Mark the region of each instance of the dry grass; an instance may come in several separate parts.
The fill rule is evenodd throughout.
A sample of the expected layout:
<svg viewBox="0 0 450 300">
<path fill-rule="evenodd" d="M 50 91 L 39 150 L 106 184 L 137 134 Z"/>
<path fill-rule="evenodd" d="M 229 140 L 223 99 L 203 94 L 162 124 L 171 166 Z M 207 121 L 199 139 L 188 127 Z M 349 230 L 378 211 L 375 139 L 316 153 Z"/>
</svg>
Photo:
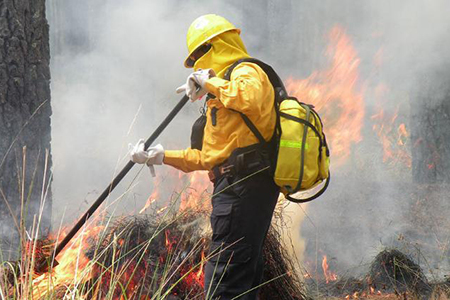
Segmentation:
<svg viewBox="0 0 450 300">
<path fill-rule="evenodd" d="M 79 266 L 75 262 L 69 278 L 64 280 L 58 279 L 59 270 L 67 263 L 59 258 L 60 264 L 49 273 L 46 281 L 31 272 L 36 261 L 51 252 L 55 240 L 37 238 L 35 242 L 22 247 L 22 260 L 11 269 L 7 263 L 2 263 L 0 274 L 0 300 L 25 299 L 41 300 L 62 299 L 125 299 L 129 300 L 146 299 L 167 299 L 176 295 L 182 299 L 211 299 L 210 295 L 203 292 L 203 277 L 202 269 L 205 262 L 209 257 L 205 254 L 209 244 L 203 226 L 207 217 L 206 212 L 189 209 L 179 212 L 176 203 L 180 198 L 176 197 L 163 215 L 144 216 L 106 217 L 102 219 L 101 230 L 90 236 L 86 237 L 90 227 L 100 225 L 92 223 L 74 238 L 75 243 L 67 249 L 74 252 L 73 260 L 80 260 Z M 281 244 L 278 228 L 272 226 L 264 251 L 267 263 L 261 290 L 261 299 L 291 299 L 296 300 L 305 299 L 303 284 L 295 273 L 291 259 Z M 86 264 L 82 264 L 84 256 L 90 260 Z M 77 244 L 77 240 L 84 237 L 84 242 Z M 36 288 L 37 282 L 41 282 L 39 292 Z"/>
</svg>

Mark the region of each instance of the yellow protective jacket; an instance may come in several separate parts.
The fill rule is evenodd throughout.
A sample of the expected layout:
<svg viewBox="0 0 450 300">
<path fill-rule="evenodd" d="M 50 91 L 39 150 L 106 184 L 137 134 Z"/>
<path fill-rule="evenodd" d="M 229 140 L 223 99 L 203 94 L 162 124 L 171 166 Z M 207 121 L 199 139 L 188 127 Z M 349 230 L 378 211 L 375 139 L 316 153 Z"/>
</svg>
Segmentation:
<svg viewBox="0 0 450 300">
<path fill-rule="evenodd" d="M 235 62 L 240 59 L 250 57 L 237 31 L 227 31 L 211 39 L 211 49 L 194 63 L 194 70 L 212 68 L 218 76 L 208 80 L 205 87 L 208 91 L 217 97 L 207 101 L 207 121 L 204 133 L 202 151 L 190 148 L 183 150 L 169 150 L 165 151 L 164 163 L 186 172 L 198 170 L 209 170 L 226 160 L 234 149 L 258 143 L 257 139 L 244 122 L 238 111 L 246 114 L 259 130 L 266 140 L 270 140 L 274 131 L 276 120 L 276 113 L 274 109 L 274 90 L 268 77 L 258 65 L 251 63 L 241 63 L 233 71 L 229 81 L 222 79 L 227 69 Z"/>
<path fill-rule="evenodd" d="M 207 100 L 207 120 L 205 128 L 202 151 L 189 148 L 182 150 L 165 150 L 164 163 L 186 172 L 198 170 L 209 170 L 226 160 L 234 149 L 243 147 L 258 143 L 257 139 L 244 122 L 240 114 L 232 110 L 239 111 L 247 115 L 268 142 L 273 135 L 276 121 L 276 113 L 274 109 L 274 90 L 268 77 L 258 65 L 251 63 L 240 63 L 233 71 L 229 81 L 216 77 L 209 79 L 206 84 L 206 89 L 217 98 Z M 215 124 L 213 124 L 213 107 L 215 111 Z"/>
</svg>

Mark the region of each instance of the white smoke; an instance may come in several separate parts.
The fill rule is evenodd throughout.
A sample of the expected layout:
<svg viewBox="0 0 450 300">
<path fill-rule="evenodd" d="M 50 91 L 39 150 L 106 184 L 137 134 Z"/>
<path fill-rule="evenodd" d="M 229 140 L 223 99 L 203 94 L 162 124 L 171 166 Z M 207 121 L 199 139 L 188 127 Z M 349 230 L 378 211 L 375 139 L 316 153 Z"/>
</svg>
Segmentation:
<svg viewBox="0 0 450 300">
<path fill-rule="evenodd" d="M 384 83 L 389 87 L 388 98 L 383 103 L 387 110 L 394 110 L 400 103 L 403 110 L 398 114 L 407 125 L 410 120 L 409 107 L 413 91 L 420 88 L 420 76 L 449 61 L 450 4 L 447 0 L 425 1 L 331 1 L 295 0 L 235 1 L 206 1 L 82 0 L 76 2 L 48 0 L 48 14 L 51 31 L 52 66 L 52 148 L 54 168 L 53 195 L 54 224 L 58 224 L 64 211 L 67 222 L 77 219 L 107 185 L 114 175 L 127 161 L 127 145 L 149 135 L 181 97 L 174 92 L 190 72 L 182 66 L 186 55 L 185 36 L 189 25 L 197 17 L 206 13 L 216 13 L 224 16 L 241 28 L 243 40 L 251 54 L 273 65 L 283 78 L 290 76 L 301 78 L 328 65 L 324 55 L 329 30 L 336 24 L 341 25 L 353 41 L 361 59 L 361 87 L 365 84 L 366 117 L 363 142 L 354 147 L 351 161 L 335 172 L 328 192 L 305 209 L 308 216 L 303 222 L 302 236 L 306 241 L 306 259 L 327 253 L 332 268 L 354 271 L 354 267 L 368 263 L 383 246 L 399 246 L 398 237 L 417 230 L 408 213 L 416 196 L 410 170 L 383 165 L 380 142 L 372 130 L 370 117 L 379 101 L 374 94 L 375 84 Z M 200 103 L 189 104 L 158 139 L 166 148 L 181 149 L 188 146 L 191 125 L 197 116 Z M 138 177 L 138 183 L 121 202 L 121 212 L 134 212 L 142 207 L 153 188 L 153 181 L 145 167 Z M 125 191 L 138 170 L 134 170 L 114 194 L 113 199 Z M 156 173 L 163 177 L 169 167 L 158 167 Z M 443 206 L 444 197 L 436 196 L 437 205 Z M 377 66 L 373 66 L 377 56 L 382 62 Z M 436 244 L 436 240 L 421 239 L 422 241 Z"/>
<path fill-rule="evenodd" d="M 175 88 L 184 83 L 189 71 L 182 66 L 187 53 L 186 42 L 187 29 L 193 19 L 205 13 L 220 12 L 231 20 L 237 17 L 235 13 L 226 14 L 226 6 L 220 4 L 208 5 L 188 5 L 174 0 L 162 3 L 136 0 L 132 1 L 77 1 L 76 5 L 57 1 L 49 6 L 49 21 L 52 29 L 51 42 L 53 52 L 52 59 L 52 146 L 54 166 L 54 180 L 53 185 L 55 222 L 59 219 L 62 211 L 66 210 L 66 220 L 76 219 L 107 185 L 114 175 L 127 161 L 128 143 L 135 143 L 140 138 L 147 138 L 175 105 L 182 96 L 175 94 Z M 189 146 L 190 127 L 197 116 L 201 104 L 196 103 L 187 105 L 158 140 L 167 148 L 182 149 Z M 142 170 L 143 176 L 139 177 L 140 182 L 129 195 L 136 195 L 124 201 L 129 211 L 143 206 L 152 189 L 152 181 L 147 170 Z M 122 184 L 115 196 L 120 195 L 129 184 Z M 165 173 L 165 168 L 157 168 L 159 176 Z M 66 16 L 72 17 L 67 21 Z"/>
</svg>

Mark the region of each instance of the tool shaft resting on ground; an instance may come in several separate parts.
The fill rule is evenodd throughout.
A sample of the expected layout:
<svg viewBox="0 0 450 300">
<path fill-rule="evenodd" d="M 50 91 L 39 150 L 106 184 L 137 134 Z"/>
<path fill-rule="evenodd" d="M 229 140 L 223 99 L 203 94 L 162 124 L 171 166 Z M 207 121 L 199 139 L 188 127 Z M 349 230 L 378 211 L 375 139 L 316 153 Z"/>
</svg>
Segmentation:
<svg viewBox="0 0 450 300">
<path fill-rule="evenodd" d="M 73 227 L 60 243 L 57 246 L 48 259 L 37 262 L 35 270 L 38 272 L 47 272 L 49 264 L 48 261 L 54 259 L 64 248 L 86 222 L 104 201 L 135 164 L 133 161 L 129 161 L 121 171 L 116 176 L 98 198 L 86 212 Z M 145 143 L 145 149 L 147 149 L 158 137 L 189 100 L 189 97 L 185 95 L 172 110 L 147 140 Z"/>
</svg>

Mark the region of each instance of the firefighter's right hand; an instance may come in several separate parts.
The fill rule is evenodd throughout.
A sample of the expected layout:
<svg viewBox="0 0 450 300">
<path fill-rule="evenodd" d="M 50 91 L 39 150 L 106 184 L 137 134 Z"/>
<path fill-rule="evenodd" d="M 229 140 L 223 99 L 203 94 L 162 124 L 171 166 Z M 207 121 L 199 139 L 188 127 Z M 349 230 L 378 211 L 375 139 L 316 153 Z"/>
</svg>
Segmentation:
<svg viewBox="0 0 450 300">
<path fill-rule="evenodd" d="M 209 92 L 205 89 L 205 84 L 208 79 L 215 76 L 215 73 L 213 69 L 204 69 L 206 70 L 199 69 L 189 75 L 185 84 L 177 88 L 175 92 L 180 93 L 185 92 L 187 96 L 191 99 L 192 102 L 197 100 L 201 98 Z"/>
<path fill-rule="evenodd" d="M 147 164 L 150 168 L 153 177 L 155 173 L 153 165 L 160 165 L 163 163 L 164 155 L 164 149 L 161 144 L 155 145 L 157 146 L 150 147 L 146 150 L 144 150 L 145 146 L 145 143 L 143 139 L 140 139 L 136 145 L 129 144 L 130 156 L 131 161 L 135 163 L 142 164 Z"/>
</svg>

